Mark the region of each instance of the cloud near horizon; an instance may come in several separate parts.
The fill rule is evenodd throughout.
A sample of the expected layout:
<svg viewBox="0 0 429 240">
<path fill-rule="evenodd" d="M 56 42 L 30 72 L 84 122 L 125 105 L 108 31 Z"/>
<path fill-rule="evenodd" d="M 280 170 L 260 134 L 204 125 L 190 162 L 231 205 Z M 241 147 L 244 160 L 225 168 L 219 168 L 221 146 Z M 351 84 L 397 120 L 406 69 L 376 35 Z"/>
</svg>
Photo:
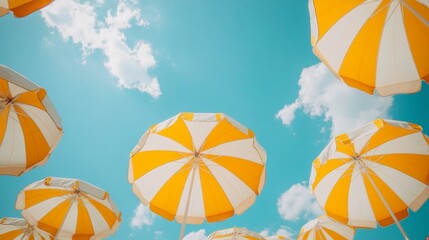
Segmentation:
<svg viewBox="0 0 429 240">
<path fill-rule="evenodd" d="M 134 26 L 144 27 L 150 24 L 142 18 L 136 0 L 119 0 L 117 7 L 115 12 L 108 11 L 104 20 L 99 20 L 95 9 L 105 1 L 98 1 L 93 4 L 88 2 L 82 3 L 78 0 L 69 0 L 67 1 L 55 1 L 47 7 L 41 10 L 41 15 L 47 26 L 58 31 L 64 41 L 70 41 L 80 46 L 83 53 L 84 64 L 87 56 L 91 55 L 94 51 L 99 50 L 105 55 L 104 65 L 111 75 L 117 78 L 117 85 L 122 88 L 131 89 L 135 89 L 147 93 L 151 96 L 156 99 L 162 94 L 157 78 L 150 75 L 148 70 L 157 66 L 150 44 L 142 40 L 138 40 L 134 46 L 130 47 L 127 43 L 124 31 Z"/>
<path fill-rule="evenodd" d="M 205 230 L 203 229 L 201 229 L 195 232 L 191 232 L 184 236 L 183 240 L 206 240 L 208 236 L 205 235 Z"/>
<path fill-rule="evenodd" d="M 290 126 L 295 118 L 295 114 L 298 109 L 302 109 L 304 113 L 312 117 L 323 117 L 325 122 L 331 122 L 331 137 L 335 135 L 352 129 L 380 117 L 384 118 L 388 117 L 389 111 L 393 104 L 393 97 L 387 97 L 373 96 L 348 86 L 337 79 L 322 62 L 313 66 L 303 69 L 298 83 L 300 87 L 298 98 L 292 104 L 287 104 L 276 114 L 276 118 L 281 120 L 284 125 Z"/>
<path fill-rule="evenodd" d="M 262 231 L 259 233 L 260 235 L 268 240 L 274 239 L 278 239 L 278 236 L 281 236 L 289 240 L 289 239 L 293 239 L 293 237 L 295 234 L 293 230 L 289 227 L 285 226 L 281 226 L 275 233 L 272 233 L 271 229 L 267 228 Z"/>
<path fill-rule="evenodd" d="M 155 217 L 155 216 L 150 210 L 148 206 L 144 206 L 144 205 L 140 203 L 134 211 L 134 214 L 131 220 L 130 225 L 132 228 L 136 228 L 140 229 L 144 226 L 150 226 L 153 224 Z"/>
<path fill-rule="evenodd" d="M 277 202 L 278 212 L 283 219 L 289 221 L 307 220 L 323 214 L 323 212 L 318 204 L 311 191 L 311 190 L 306 182 L 302 182 L 293 185 L 286 191 L 281 195 Z"/>
</svg>

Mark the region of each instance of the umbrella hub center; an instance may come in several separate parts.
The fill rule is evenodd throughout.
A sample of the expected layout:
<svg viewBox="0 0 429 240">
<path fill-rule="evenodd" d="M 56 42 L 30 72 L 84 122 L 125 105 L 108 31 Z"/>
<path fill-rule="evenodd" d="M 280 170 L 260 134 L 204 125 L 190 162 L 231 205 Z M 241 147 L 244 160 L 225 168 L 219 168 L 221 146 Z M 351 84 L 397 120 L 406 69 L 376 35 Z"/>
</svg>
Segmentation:
<svg viewBox="0 0 429 240">
<path fill-rule="evenodd" d="M 351 158 L 359 165 L 359 167 L 360 171 L 364 173 L 365 171 L 366 173 L 367 168 L 368 168 L 364 161 L 360 156 L 356 154 L 356 155 Z"/>
<path fill-rule="evenodd" d="M 12 100 L 6 97 L 2 97 L 0 94 L 0 111 L 6 108 L 6 107 L 11 101 Z"/>
</svg>

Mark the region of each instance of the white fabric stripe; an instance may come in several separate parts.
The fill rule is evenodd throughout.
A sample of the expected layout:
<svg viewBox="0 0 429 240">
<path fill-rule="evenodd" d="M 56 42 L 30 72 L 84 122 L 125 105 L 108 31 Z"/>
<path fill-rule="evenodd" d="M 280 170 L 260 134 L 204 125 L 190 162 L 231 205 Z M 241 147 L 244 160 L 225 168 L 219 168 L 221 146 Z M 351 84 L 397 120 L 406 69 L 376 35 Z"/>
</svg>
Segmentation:
<svg viewBox="0 0 429 240">
<path fill-rule="evenodd" d="M 363 157 L 368 156 L 376 155 L 393 154 L 397 153 L 398 154 L 414 154 L 429 155 L 429 145 L 425 140 L 421 132 L 415 132 L 417 133 L 410 134 L 394 139 L 383 144 L 377 147 L 362 155 Z"/>
<path fill-rule="evenodd" d="M 335 142 L 333 139 L 325 148 L 320 154 L 318 157 L 321 164 L 323 164 L 330 159 L 344 159 L 344 158 L 348 159 L 351 157 L 341 152 L 336 151 L 337 147 Z"/>
<path fill-rule="evenodd" d="M 202 192 L 200 175 L 199 170 L 197 167 L 195 174 L 193 186 L 189 204 L 188 215 L 189 218 L 196 217 L 200 217 L 205 218 L 204 202 Z M 189 174 L 186 182 L 183 188 L 183 192 L 181 197 L 180 202 L 176 215 L 179 218 L 185 215 L 185 210 L 192 176 L 192 169 Z"/>
<path fill-rule="evenodd" d="M 201 146 L 214 128 L 218 123 L 219 122 L 210 122 L 188 121 L 184 121 L 189 131 L 192 138 L 193 144 L 196 151 L 199 151 L 201 148 Z"/>
<path fill-rule="evenodd" d="M 364 24 L 373 13 L 382 1 L 367 0 L 363 3 L 349 12 L 334 24 L 324 35 L 317 44 L 318 49 L 336 72 L 339 72 L 342 63 L 346 54 L 354 39 Z"/>
<path fill-rule="evenodd" d="M 353 228 L 346 225 L 333 220 L 325 216 L 326 217 L 320 217 L 319 220 L 323 227 L 327 229 L 335 232 L 339 234 L 347 239 L 353 239 L 354 235 L 354 231 Z"/>
<path fill-rule="evenodd" d="M 61 133 L 57 128 L 55 124 L 47 113 L 47 112 L 38 108 L 29 105 L 23 104 L 17 104 L 19 107 L 23 109 L 30 118 L 34 121 L 45 138 L 49 146 L 52 147 L 60 138 L 62 134 Z"/>
<path fill-rule="evenodd" d="M 106 231 L 110 233 L 110 228 L 105 218 L 97 209 L 94 205 L 85 198 L 81 198 L 89 214 L 95 235 L 102 234 L 104 235 Z"/>
<path fill-rule="evenodd" d="M 242 206 L 242 204 L 246 203 L 246 200 L 250 198 L 255 196 L 255 193 L 243 182 L 239 178 L 229 171 L 223 167 L 219 165 L 214 162 L 204 158 L 204 161 L 218 182 L 225 193 L 231 204 L 237 213 L 247 206 Z"/>
<path fill-rule="evenodd" d="M 13 98 L 20 94 L 29 91 L 25 89 L 10 82 L 8 83 L 10 94 L 11 92 L 11 97 Z"/>
<path fill-rule="evenodd" d="M 363 148 L 367 147 L 368 140 L 376 134 L 379 130 L 379 129 L 375 124 L 371 122 L 371 123 L 365 125 L 361 127 L 356 131 L 348 132 L 347 135 L 349 137 L 353 144 L 355 149 L 355 152 L 359 154 L 362 152 Z"/>
<path fill-rule="evenodd" d="M 318 39 L 318 27 L 316 14 L 314 5 L 314 1 L 313 0 L 309 0 L 308 6 L 309 10 L 310 19 L 311 35 L 313 41 L 315 41 L 311 43 L 314 44 Z"/>
<path fill-rule="evenodd" d="M 429 7 L 429 0 L 418 0 L 416 1 L 426 6 L 427 7 Z"/>
<path fill-rule="evenodd" d="M 321 228 L 320 231 L 324 236 L 326 239 L 327 240 L 333 240 L 333 238 L 326 232 L 324 228 Z"/>
<path fill-rule="evenodd" d="M 161 135 L 155 134 L 149 134 L 149 135 L 140 152 L 147 151 L 158 150 L 169 151 L 173 151 L 191 153 L 191 151 L 182 145 L 175 141 L 171 139 Z"/>
<path fill-rule="evenodd" d="M 348 213 L 349 225 L 360 226 L 364 226 L 374 228 L 376 227 L 377 222 L 369 200 L 365 184 L 361 173 L 359 164 L 355 164 L 353 171 L 352 178 L 349 188 L 348 195 Z"/>
<path fill-rule="evenodd" d="M 415 199 L 427 186 L 426 184 L 421 182 L 414 178 L 395 169 L 388 167 L 384 165 L 369 161 L 366 162 L 370 169 L 376 173 L 378 177 L 392 189 L 398 196 L 403 201 L 409 206 Z"/>
<path fill-rule="evenodd" d="M 38 86 L 27 79 L 23 76 L 11 69 L 5 66 L 0 64 L 0 77 L 4 79 L 6 79 L 10 82 L 21 87 L 25 89 L 32 90 L 39 88 Z"/>
<path fill-rule="evenodd" d="M 392 1 L 389 10 L 386 20 L 380 44 L 377 63 L 376 80 L 376 86 L 384 86 L 404 82 L 402 81 L 420 80 L 419 74 L 416 67 L 410 48 L 410 44 L 408 41 L 407 34 L 405 30 L 404 21 L 402 13 L 401 5 L 399 1 Z"/>
<path fill-rule="evenodd" d="M 190 160 L 193 156 L 182 159 L 176 161 L 168 163 L 164 165 L 149 172 L 138 179 L 134 183 L 138 188 L 143 197 L 149 202 L 151 201 L 158 191 L 160 191 L 162 187 L 176 172 L 180 170 L 184 163 Z"/>
<path fill-rule="evenodd" d="M 0 165 L 19 166 L 26 167 L 26 152 L 24 136 L 22 131 L 18 117 L 13 106 L 11 106 L 7 123 L 5 134 L 2 142 L 0 146 Z"/>
<path fill-rule="evenodd" d="M 34 205 L 31 207 L 23 210 L 23 212 L 27 212 L 31 214 L 35 219 L 39 220 L 49 213 L 52 209 L 56 207 L 68 198 L 69 197 L 61 196 L 60 197 L 56 197 L 47 199 L 48 200 L 43 201 L 38 204 Z M 30 222 L 30 223 L 34 224 L 31 222 Z"/>
<path fill-rule="evenodd" d="M 46 109 L 49 115 L 55 123 L 56 124 L 58 128 L 62 128 L 61 118 L 60 117 L 53 104 L 48 96 L 46 95 L 42 102 L 42 103 Z"/>
<path fill-rule="evenodd" d="M 214 113 L 195 113 L 194 112 L 192 121 L 203 122 L 216 122 L 218 121 L 216 115 L 218 114 Z"/>
<path fill-rule="evenodd" d="M 65 201 L 72 201 L 72 203 L 64 220 L 61 230 L 62 234 L 65 233 L 72 235 L 73 234 L 76 232 L 76 224 L 78 217 L 78 209 L 77 202 L 72 200 L 73 196 L 69 195 L 67 200 Z"/>
<path fill-rule="evenodd" d="M 177 120 L 180 114 L 179 115 L 173 116 L 173 117 L 166 120 L 160 123 L 158 123 L 154 129 L 155 132 L 158 132 L 164 129 L 169 127 L 174 124 Z"/>
<path fill-rule="evenodd" d="M 328 174 L 321 180 L 313 191 L 320 206 L 324 207 L 329 196 L 332 190 L 338 181 L 342 176 L 347 169 L 349 168 L 352 163 L 353 162 L 349 162 L 340 166 L 340 167 L 334 170 Z"/>
<path fill-rule="evenodd" d="M 254 142 L 254 137 L 249 139 L 239 140 L 225 143 L 216 146 L 210 149 L 208 149 L 202 152 L 204 154 L 210 154 L 222 156 L 228 156 L 232 157 L 239 158 L 250 161 L 260 164 L 264 164 L 264 160 L 260 157 L 262 157 L 257 151 L 253 144 Z"/>
</svg>

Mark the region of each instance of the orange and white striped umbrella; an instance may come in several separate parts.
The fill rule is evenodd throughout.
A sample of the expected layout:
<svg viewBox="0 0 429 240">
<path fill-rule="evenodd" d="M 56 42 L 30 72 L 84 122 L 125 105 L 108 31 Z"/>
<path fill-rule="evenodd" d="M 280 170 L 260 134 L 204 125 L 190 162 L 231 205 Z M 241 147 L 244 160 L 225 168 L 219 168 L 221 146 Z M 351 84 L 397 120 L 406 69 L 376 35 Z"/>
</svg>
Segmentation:
<svg viewBox="0 0 429 240">
<path fill-rule="evenodd" d="M 19 18 L 24 17 L 48 5 L 55 0 L 0 0 L 0 16 L 7 15 L 10 11 L 13 12 L 14 16 L 19 17 Z"/>
<path fill-rule="evenodd" d="M 18 210 L 22 210 L 22 214 L 28 222 L 49 233 L 57 239 L 98 239 L 107 237 L 114 234 L 121 221 L 121 214 L 114 204 L 107 192 L 83 181 L 74 179 L 49 177 L 33 183 L 26 187 L 18 196 L 15 206 Z"/>
<path fill-rule="evenodd" d="M 169 220 L 175 219 L 181 223 L 199 224 L 205 220 L 212 222 L 224 220 L 236 214 L 241 214 L 252 205 L 264 186 L 266 153 L 256 140 L 253 132 L 223 113 L 181 113 L 169 119 L 150 128 L 142 137 L 130 155 L 129 172 L 129 181 L 133 186 L 133 191 L 145 205 L 149 205 L 151 210 Z"/>
<path fill-rule="evenodd" d="M 382 96 L 400 93 L 411 93 L 420 91 L 422 79 L 429 84 L 429 48 L 427 44 L 429 40 L 429 2 L 425 0 L 332 0 L 309 0 L 309 8 L 311 24 L 311 39 L 314 53 L 340 78 L 348 85 L 371 94 L 376 90 Z"/>
<path fill-rule="evenodd" d="M 351 226 L 376 228 L 377 221 L 382 227 L 396 222 L 401 231 L 403 231 L 398 221 L 408 216 L 408 208 L 417 211 L 429 197 L 429 137 L 423 134 L 420 126 L 412 123 L 389 120 L 378 119 L 351 131 L 340 135 L 333 139 L 314 162 L 310 180 L 311 187 L 319 204 L 324 208 L 328 216 Z"/>
<path fill-rule="evenodd" d="M 255 232 L 251 231 L 246 228 L 239 228 L 235 227 L 233 228 L 216 231 L 212 233 L 208 236 L 207 240 L 264 240 L 266 239 L 259 234 Z"/>
<path fill-rule="evenodd" d="M 352 240 L 355 234 L 355 230 L 354 228 L 344 224 L 336 221 L 326 216 L 322 216 L 318 218 L 313 220 L 312 220 L 304 225 L 301 230 L 296 240 Z"/>
<path fill-rule="evenodd" d="M 5 240 L 53 240 L 54 238 L 47 233 L 39 229 L 35 226 L 28 223 L 25 219 L 13 218 L 2 218 L 0 221 L 0 239 Z"/>
<path fill-rule="evenodd" d="M 4 66 L 0 65 L 0 174 L 11 175 L 19 175 L 37 166 L 44 164 L 58 143 L 63 134 L 60 117 L 48 97 L 46 91 L 14 71 Z"/>
</svg>

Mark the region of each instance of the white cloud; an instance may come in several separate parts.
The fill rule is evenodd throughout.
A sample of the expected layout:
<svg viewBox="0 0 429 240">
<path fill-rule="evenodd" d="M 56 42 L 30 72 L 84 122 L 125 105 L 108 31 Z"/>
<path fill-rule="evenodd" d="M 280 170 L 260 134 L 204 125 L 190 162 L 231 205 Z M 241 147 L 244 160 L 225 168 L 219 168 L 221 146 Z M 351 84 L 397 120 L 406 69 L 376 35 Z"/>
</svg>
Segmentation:
<svg viewBox="0 0 429 240">
<path fill-rule="evenodd" d="M 49 7 L 45 8 L 41 11 L 43 19 L 49 27 L 57 30 L 65 41 L 69 40 L 81 46 L 84 62 L 86 61 L 86 57 L 91 54 L 96 50 L 101 50 L 106 58 L 104 65 L 111 74 L 118 79 L 117 86 L 129 89 L 135 89 L 149 94 L 154 98 L 161 96 L 161 91 L 157 78 L 150 75 L 148 70 L 156 66 L 156 61 L 153 55 L 151 46 L 142 40 L 137 41 L 135 45 L 130 47 L 126 41 L 124 30 L 131 28 L 133 25 L 142 26 L 148 26 L 149 23 L 142 18 L 136 0 L 120 0 L 114 13 L 108 11 L 105 20 L 99 20 L 95 9 L 98 4 L 103 4 L 104 1 L 99 0 L 93 5 L 88 2 L 82 3 L 78 0 L 65 0 L 61 1 L 54 1 Z"/>
<path fill-rule="evenodd" d="M 305 182 L 301 182 L 293 185 L 285 192 L 281 196 L 278 200 L 277 204 L 279 213 L 283 219 L 291 221 L 296 221 L 302 219 L 309 219 L 322 214 L 322 210 L 321 210 L 312 193 L 310 189 Z"/>
<path fill-rule="evenodd" d="M 259 233 L 260 235 L 268 240 L 276 240 L 280 239 L 279 236 L 283 237 L 286 239 L 293 239 L 294 231 L 290 227 L 284 226 L 282 226 L 274 233 L 273 234 L 271 230 L 267 228 L 262 231 Z"/>
<path fill-rule="evenodd" d="M 148 206 L 144 206 L 144 205 L 140 203 L 134 211 L 134 214 L 131 220 L 131 222 L 130 224 L 132 228 L 137 228 L 141 229 L 144 226 L 150 226 L 153 224 L 155 217 L 155 216 L 150 210 Z"/>
<path fill-rule="evenodd" d="M 298 98 L 293 103 L 286 105 L 277 113 L 276 118 L 281 119 L 284 125 L 291 125 L 295 117 L 296 110 L 301 109 L 307 114 L 313 117 L 324 117 L 324 120 L 332 122 L 331 131 L 331 137 L 339 133 L 350 130 L 358 126 L 371 121 L 379 117 L 388 117 L 389 110 L 393 104 L 393 97 L 388 97 L 372 96 L 348 86 L 336 78 L 324 64 L 320 63 L 303 70 L 300 77 L 299 82 L 300 89 Z"/>
<path fill-rule="evenodd" d="M 206 240 L 207 238 L 206 234 L 205 236 L 205 230 L 203 229 L 201 229 L 196 232 L 191 232 L 184 237 L 183 240 Z"/>
</svg>

